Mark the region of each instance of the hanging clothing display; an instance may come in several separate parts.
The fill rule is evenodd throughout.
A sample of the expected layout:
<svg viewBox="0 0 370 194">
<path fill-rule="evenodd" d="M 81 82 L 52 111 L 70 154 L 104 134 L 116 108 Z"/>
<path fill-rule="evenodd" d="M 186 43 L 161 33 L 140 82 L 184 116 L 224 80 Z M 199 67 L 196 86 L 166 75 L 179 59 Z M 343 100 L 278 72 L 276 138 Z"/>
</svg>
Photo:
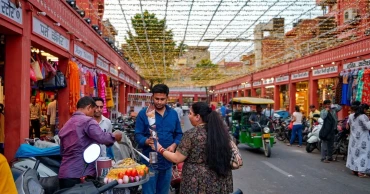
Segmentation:
<svg viewBox="0 0 370 194">
<path fill-rule="evenodd" d="M 365 103 L 369 104 L 370 102 L 370 69 L 366 69 L 364 72 L 363 79 L 363 83 L 364 83 L 363 87 L 362 98 L 362 102 Z"/>
<path fill-rule="evenodd" d="M 69 109 L 71 114 L 75 112 L 77 110 L 76 106 L 78 101 L 80 98 L 80 73 L 78 65 L 73 61 L 69 61 L 68 64 L 68 71 L 67 75 L 69 83 Z"/>
<path fill-rule="evenodd" d="M 346 105 L 350 105 L 350 101 L 347 97 L 348 89 L 348 79 L 349 75 L 348 73 L 344 73 L 342 76 L 342 97 L 340 102 L 342 103 L 340 104 Z"/>
<path fill-rule="evenodd" d="M 358 74 L 357 81 L 358 82 L 357 86 L 356 101 L 361 101 L 362 99 L 362 97 L 364 82 L 363 80 L 364 70 L 360 69 Z"/>
<path fill-rule="evenodd" d="M 108 117 L 108 113 L 106 105 L 106 83 L 105 81 L 106 75 L 102 73 L 100 74 L 99 75 L 99 80 L 98 78 L 99 84 L 99 88 L 98 86 L 99 93 L 99 97 L 101 97 L 104 101 L 103 108 L 102 112 L 105 117 Z"/>
<path fill-rule="evenodd" d="M 346 99 L 347 96 L 347 93 L 343 93 L 342 87 L 343 85 L 343 78 L 341 77 L 339 77 L 339 79 L 338 83 L 336 87 L 335 100 L 335 102 L 341 102 L 343 97 L 344 95 Z"/>
</svg>

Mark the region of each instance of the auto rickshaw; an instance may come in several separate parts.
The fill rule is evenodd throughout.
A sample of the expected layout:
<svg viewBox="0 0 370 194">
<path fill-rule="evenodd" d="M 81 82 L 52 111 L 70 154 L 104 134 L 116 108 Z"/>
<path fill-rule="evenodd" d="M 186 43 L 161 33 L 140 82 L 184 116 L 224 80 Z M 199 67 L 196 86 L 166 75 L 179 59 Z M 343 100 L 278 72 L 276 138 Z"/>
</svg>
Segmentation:
<svg viewBox="0 0 370 194">
<path fill-rule="evenodd" d="M 249 120 L 252 115 L 257 113 L 254 111 L 248 112 L 244 112 L 240 110 L 234 110 L 234 106 L 239 105 L 256 105 L 266 109 L 267 105 L 271 107 L 274 103 L 274 101 L 270 99 L 250 97 L 235 97 L 237 98 L 232 98 L 231 102 L 232 110 L 233 108 L 231 119 L 231 129 L 234 134 L 237 128 L 239 128 L 239 136 L 238 140 L 240 143 L 247 144 L 249 147 L 258 149 L 262 148 L 266 157 L 271 157 L 271 147 L 273 147 L 274 141 L 274 137 L 271 133 L 270 127 L 268 127 L 270 123 L 270 119 L 268 118 L 262 122 L 257 122 L 252 125 Z"/>
</svg>

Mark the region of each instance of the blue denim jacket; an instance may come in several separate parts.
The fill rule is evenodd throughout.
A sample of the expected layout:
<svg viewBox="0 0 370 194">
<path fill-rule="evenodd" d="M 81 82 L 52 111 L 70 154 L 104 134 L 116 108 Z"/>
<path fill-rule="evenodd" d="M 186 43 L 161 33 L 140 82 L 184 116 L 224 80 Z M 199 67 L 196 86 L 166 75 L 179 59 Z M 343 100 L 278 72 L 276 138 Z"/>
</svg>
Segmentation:
<svg viewBox="0 0 370 194">
<path fill-rule="evenodd" d="M 173 109 L 166 105 L 166 109 L 163 116 L 156 112 L 155 114 L 156 124 L 156 131 L 158 136 L 158 140 L 161 145 L 166 148 L 175 143 L 179 145 L 183 134 L 177 112 Z M 149 152 L 154 152 L 150 146 L 145 145 L 145 141 L 150 137 L 149 127 L 149 123 L 147 118 L 146 113 L 147 108 L 143 108 L 139 113 L 136 119 L 135 134 L 135 139 L 139 146 L 144 151 L 142 151 L 145 156 L 149 157 Z M 159 170 L 163 170 L 171 168 L 173 164 L 166 159 L 158 153 L 158 163 L 157 165 Z M 146 161 L 142 160 L 143 164 L 148 164 Z"/>
</svg>

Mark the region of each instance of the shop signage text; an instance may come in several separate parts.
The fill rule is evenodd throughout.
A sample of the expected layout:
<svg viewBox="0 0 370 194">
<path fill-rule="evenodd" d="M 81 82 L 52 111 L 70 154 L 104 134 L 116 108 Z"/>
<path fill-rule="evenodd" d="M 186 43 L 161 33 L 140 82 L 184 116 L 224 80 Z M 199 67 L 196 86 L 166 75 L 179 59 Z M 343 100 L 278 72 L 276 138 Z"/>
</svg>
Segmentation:
<svg viewBox="0 0 370 194">
<path fill-rule="evenodd" d="M 313 74 L 311 75 L 316 76 L 323 75 L 332 73 L 336 73 L 338 70 L 338 66 L 333 66 L 331 67 L 327 67 L 313 70 Z"/>
<path fill-rule="evenodd" d="M 110 73 L 113 75 L 118 76 L 118 70 L 116 70 L 114 66 L 111 66 L 110 69 Z"/>
<path fill-rule="evenodd" d="M 287 75 L 285 76 L 277 77 L 275 78 L 275 82 L 278 82 L 276 83 L 280 82 L 289 81 L 289 76 Z"/>
<path fill-rule="evenodd" d="M 370 60 L 364 60 L 355 62 L 348 63 L 343 65 L 343 68 L 344 70 L 357 68 L 360 67 L 370 66 Z"/>
<path fill-rule="evenodd" d="M 305 78 L 309 77 L 309 72 L 301 72 L 303 73 L 292 74 L 291 77 L 292 80 L 297 79 Z"/>
<path fill-rule="evenodd" d="M 247 88 L 250 88 L 252 86 L 250 85 L 252 84 L 249 83 L 245 84 L 246 89 Z"/>
<path fill-rule="evenodd" d="M 274 79 L 272 77 L 271 79 L 267 79 L 263 80 L 263 85 L 273 84 L 274 83 Z"/>
<path fill-rule="evenodd" d="M 100 67 L 102 69 L 107 71 L 108 73 L 109 71 L 109 63 L 106 59 L 99 55 L 98 54 L 97 62 L 96 62 L 98 67 Z"/>
<path fill-rule="evenodd" d="M 87 61 L 92 62 L 90 63 L 94 64 L 94 58 L 93 54 L 90 53 L 86 51 L 82 48 L 80 47 L 76 44 L 74 44 L 74 54 L 86 60 Z"/>
<path fill-rule="evenodd" d="M 121 72 L 120 74 L 119 72 L 119 78 L 122 78 L 120 79 L 125 80 L 125 74 Z"/>
<path fill-rule="evenodd" d="M 7 0 L 1 0 L 0 7 L 0 13 L 5 16 L 14 21 L 20 24 L 22 24 L 22 8 L 16 8 L 16 7 L 11 1 Z"/>
<path fill-rule="evenodd" d="M 47 25 L 39 20 L 35 17 L 33 17 L 33 32 L 37 33 L 38 34 L 52 42 L 60 46 L 66 50 L 69 50 L 69 40 L 65 37 Z"/>
<path fill-rule="evenodd" d="M 253 82 L 253 86 L 258 86 L 262 85 L 261 81 L 255 81 L 257 82 Z"/>
</svg>

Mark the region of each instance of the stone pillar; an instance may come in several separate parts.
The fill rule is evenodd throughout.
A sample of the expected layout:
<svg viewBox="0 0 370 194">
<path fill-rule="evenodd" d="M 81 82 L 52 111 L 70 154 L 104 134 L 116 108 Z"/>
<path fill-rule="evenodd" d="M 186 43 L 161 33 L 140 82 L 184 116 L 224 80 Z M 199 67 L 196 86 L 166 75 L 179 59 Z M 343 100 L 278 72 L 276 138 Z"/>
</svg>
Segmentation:
<svg viewBox="0 0 370 194">
<path fill-rule="evenodd" d="M 125 84 L 121 82 L 120 83 L 119 87 L 118 104 L 118 111 L 122 113 L 126 112 L 125 111 L 126 98 L 125 91 L 125 86 L 124 88 Z"/>
<path fill-rule="evenodd" d="M 280 91 L 280 87 L 279 85 L 275 85 L 274 90 L 274 103 L 275 101 L 274 106 L 274 110 L 279 110 L 280 108 L 280 94 L 279 89 Z"/>
<path fill-rule="evenodd" d="M 17 150 L 21 143 L 23 143 L 25 138 L 29 137 L 30 117 L 30 111 L 29 107 L 30 101 L 30 49 L 31 45 L 30 38 L 30 22 L 24 20 L 24 30 L 25 34 L 23 36 L 19 35 L 7 35 L 6 38 L 5 75 L 5 81 L 4 90 L 5 100 L 4 105 L 6 114 L 5 117 L 4 131 L 5 135 L 4 146 L 5 155 L 8 160 L 9 161 L 13 159 Z M 23 14 L 29 15 L 29 12 L 23 12 Z M 27 16 L 23 18 L 30 19 Z"/>
<path fill-rule="evenodd" d="M 68 120 L 69 119 L 71 115 L 69 111 L 70 104 L 69 103 L 69 85 L 67 82 L 67 87 L 63 89 L 58 90 L 58 96 L 57 100 L 58 104 L 58 116 L 59 122 L 58 129 L 60 130 Z M 58 67 L 61 72 L 66 73 L 67 71 L 69 59 L 67 58 L 60 58 L 58 62 Z"/>
<path fill-rule="evenodd" d="M 314 106 L 318 109 L 320 109 L 319 105 L 319 101 L 318 96 L 319 98 L 318 91 L 318 80 L 313 80 L 311 76 L 311 79 L 309 81 L 309 96 L 308 94 L 309 98 L 309 105 L 316 105 Z"/>
<path fill-rule="evenodd" d="M 182 106 L 183 104 L 183 94 L 181 92 L 179 95 L 179 102 Z"/>
<path fill-rule="evenodd" d="M 296 103 L 296 83 L 289 83 L 289 99 L 290 97 L 289 101 L 290 99 L 289 106 L 289 111 L 290 113 L 294 112 Z"/>
</svg>

